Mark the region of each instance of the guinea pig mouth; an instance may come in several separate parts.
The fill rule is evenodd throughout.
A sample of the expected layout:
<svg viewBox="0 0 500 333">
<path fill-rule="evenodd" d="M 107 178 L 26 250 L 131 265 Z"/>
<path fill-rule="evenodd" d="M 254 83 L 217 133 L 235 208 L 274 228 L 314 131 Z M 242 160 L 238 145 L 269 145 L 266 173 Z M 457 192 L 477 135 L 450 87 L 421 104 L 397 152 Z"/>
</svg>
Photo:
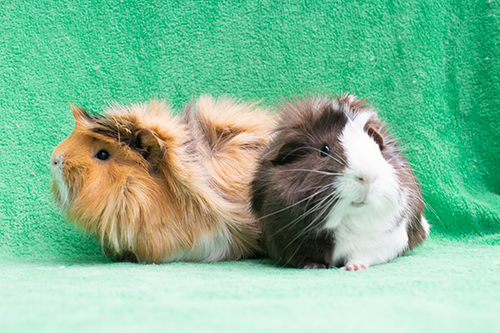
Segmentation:
<svg viewBox="0 0 500 333">
<path fill-rule="evenodd" d="M 51 166 L 52 176 L 54 184 L 53 190 L 56 197 L 62 207 L 66 207 L 69 202 L 70 191 L 64 179 L 63 174 L 63 170 L 64 166 L 63 164 L 63 160 L 60 156 L 56 156 L 51 158 Z"/>
<path fill-rule="evenodd" d="M 365 205 L 366 203 L 365 201 L 362 201 L 358 202 L 352 202 L 351 205 L 355 207 L 361 207 Z"/>
</svg>

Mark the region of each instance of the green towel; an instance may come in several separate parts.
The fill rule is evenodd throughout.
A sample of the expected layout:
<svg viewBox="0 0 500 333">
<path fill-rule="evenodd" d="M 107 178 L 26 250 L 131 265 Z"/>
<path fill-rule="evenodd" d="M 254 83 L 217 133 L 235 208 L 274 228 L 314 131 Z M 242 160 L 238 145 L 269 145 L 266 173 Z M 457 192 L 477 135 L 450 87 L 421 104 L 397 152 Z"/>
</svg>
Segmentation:
<svg viewBox="0 0 500 333">
<path fill-rule="evenodd" d="M 499 327 L 500 216 L 500 6 L 497 0 L 467 1 L 325 1 L 90 1 L 4 0 L 0 2 L 0 331 L 99 331 L 157 329 L 179 331 L 307 331 L 324 330 L 397 332 L 402 331 L 493 331 Z M 56 145 L 70 133 L 74 125 L 69 103 L 100 113 L 109 103 L 133 103 L 155 98 L 169 101 L 178 112 L 192 99 L 204 93 L 232 96 L 272 107 L 284 97 L 342 93 L 350 92 L 368 100 L 400 141 L 422 187 L 428 219 L 432 225 L 431 237 L 423 247 L 393 262 L 348 275 L 335 270 L 308 272 L 274 267 L 267 259 L 230 263 L 147 266 L 109 262 L 96 241 L 66 221 L 48 193 L 50 185 L 49 157 Z"/>
</svg>

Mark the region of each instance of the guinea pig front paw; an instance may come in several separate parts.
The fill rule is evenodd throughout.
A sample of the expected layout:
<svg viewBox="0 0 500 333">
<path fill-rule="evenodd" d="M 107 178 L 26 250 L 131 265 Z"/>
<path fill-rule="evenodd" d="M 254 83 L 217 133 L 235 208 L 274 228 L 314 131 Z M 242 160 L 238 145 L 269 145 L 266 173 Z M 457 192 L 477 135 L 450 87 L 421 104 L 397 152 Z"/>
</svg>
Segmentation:
<svg viewBox="0 0 500 333">
<path fill-rule="evenodd" d="M 326 265 L 317 263 L 308 263 L 301 267 L 303 269 L 326 269 L 327 267 Z"/>
<path fill-rule="evenodd" d="M 345 266 L 340 268 L 341 270 L 348 271 L 357 271 L 364 270 L 368 269 L 368 265 L 358 260 L 349 260 Z"/>
</svg>

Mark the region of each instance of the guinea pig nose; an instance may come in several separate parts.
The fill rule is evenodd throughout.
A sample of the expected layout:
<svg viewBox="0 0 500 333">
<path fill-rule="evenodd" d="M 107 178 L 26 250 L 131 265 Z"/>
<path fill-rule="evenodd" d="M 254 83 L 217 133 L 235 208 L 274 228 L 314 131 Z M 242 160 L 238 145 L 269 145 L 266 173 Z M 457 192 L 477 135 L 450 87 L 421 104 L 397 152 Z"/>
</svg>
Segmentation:
<svg viewBox="0 0 500 333">
<path fill-rule="evenodd" d="M 368 177 L 361 175 L 359 175 L 355 177 L 356 181 L 362 184 L 371 184 L 375 181 L 375 177 Z"/>
<path fill-rule="evenodd" d="M 61 165 L 62 165 L 63 160 L 61 156 L 59 155 L 54 155 L 56 156 L 52 156 L 51 161 L 52 166 L 57 167 Z"/>
</svg>

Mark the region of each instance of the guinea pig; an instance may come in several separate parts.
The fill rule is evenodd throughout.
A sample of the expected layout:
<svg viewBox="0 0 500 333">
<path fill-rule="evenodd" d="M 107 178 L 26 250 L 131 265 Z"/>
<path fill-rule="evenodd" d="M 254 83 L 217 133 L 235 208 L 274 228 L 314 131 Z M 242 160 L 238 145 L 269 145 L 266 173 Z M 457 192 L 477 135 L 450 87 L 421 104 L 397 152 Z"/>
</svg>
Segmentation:
<svg viewBox="0 0 500 333">
<path fill-rule="evenodd" d="M 429 232 L 429 225 L 424 216 L 423 198 L 415 177 L 407 161 L 375 111 L 351 94 L 335 98 L 318 97 L 285 102 L 280 109 L 281 119 L 276 128 L 276 133 L 263 154 L 252 182 L 252 194 L 251 205 L 262 226 L 261 245 L 267 254 L 280 265 L 302 268 L 325 268 L 338 267 L 350 271 L 367 269 L 371 265 L 388 262 L 423 242 Z"/>
<path fill-rule="evenodd" d="M 257 160 L 268 141 L 275 123 L 269 114 L 256 106 L 242 103 L 226 98 L 216 100 L 210 96 L 202 96 L 195 102 L 190 103 L 180 116 L 176 116 L 164 103 L 156 101 L 128 106 L 112 106 L 101 115 L 89 113 L 77 107 L 71 107 L 76 122 L 73 132 L 55 148 L 50 162 L 53 175 L 52 190 L 56 201 L 66 213 L 68 218 L 99 239 L 105 253 L 123 261 L 132 261 L 142 263 L 162 263 L 178 261 L 195 261 L 208 262 L 248 258 L 260 253 L 259 243 L 260 227 L 249 208 L 251 176 L 255 170 Z"/>
</svg>

